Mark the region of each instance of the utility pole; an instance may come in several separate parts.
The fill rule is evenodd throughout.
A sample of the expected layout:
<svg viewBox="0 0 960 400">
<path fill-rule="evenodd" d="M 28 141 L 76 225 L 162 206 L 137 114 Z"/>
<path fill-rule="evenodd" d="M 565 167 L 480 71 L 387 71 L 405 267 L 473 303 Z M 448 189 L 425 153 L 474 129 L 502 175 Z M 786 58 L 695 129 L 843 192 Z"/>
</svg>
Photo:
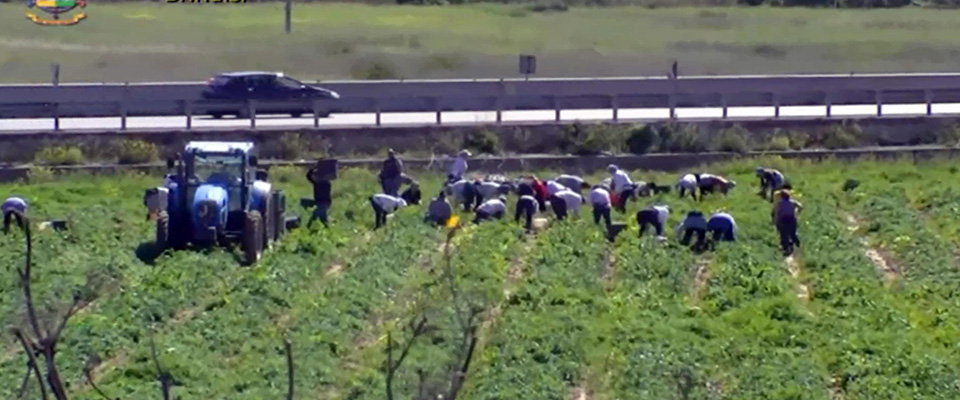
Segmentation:
<svg viewBox="0 0 960 400">
<path fill-rule="evenodd" d="M 292 4 L 292 0 L 285 0 L 285 33 L 290 34 L 292 28 L 291 24 Z"/>
</svg>

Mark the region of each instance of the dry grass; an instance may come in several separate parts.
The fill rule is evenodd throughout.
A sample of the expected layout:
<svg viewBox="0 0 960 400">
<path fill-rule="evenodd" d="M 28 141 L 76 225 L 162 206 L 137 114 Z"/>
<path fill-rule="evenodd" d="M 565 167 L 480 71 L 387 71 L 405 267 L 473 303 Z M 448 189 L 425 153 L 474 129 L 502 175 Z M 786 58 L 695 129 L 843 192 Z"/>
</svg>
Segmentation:
<svg viewBox="0 0 960 400">
<path fill-rule="evenodd" d="M 295 4 L 293 35 L 283 34 L 282 4 L 195 5 L 157 3 L 93 4 L 87 8 L 90 18 L 79 25 L 61 29 L 37 26 L 23 18 L 24 5 L 18 3 L 0 4 L 0 82 L 32 82 L 49 80 L 49 63 L 60 62 L 62 81 L 201 80 L 215 71 L 253 69 L 283 70 L 306 79 L 424 77 L 516 77 L 516 56 L 523 51 L 538 55 L 539 76 L 636 75 L 665 74 L 674 58 L 680 61 L 680 73 L 697 74 L 925 71 L 954 69 L 960 58 L 960 25 L 956 25 L 958 11 L 913 9 L 859 10 L 748 8 L 574 8 L 567 12 L 533 13 L 522 7 L 490 4 L 448 7 L 377 6 L 353 4 Z"/>
</svg>

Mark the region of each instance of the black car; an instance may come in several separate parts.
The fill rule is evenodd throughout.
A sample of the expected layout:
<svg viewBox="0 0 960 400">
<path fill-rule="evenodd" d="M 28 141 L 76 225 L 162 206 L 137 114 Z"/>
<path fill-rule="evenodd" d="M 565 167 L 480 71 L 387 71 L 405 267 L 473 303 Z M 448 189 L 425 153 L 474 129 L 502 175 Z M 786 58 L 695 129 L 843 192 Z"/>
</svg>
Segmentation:
<svg viewBox="0 0 960 400">
<path fill-rule="evenodd" d="M 303 114 L 313 112 L 311 105 L 305 100 L 312 99 L 330 99 L 335 100 L 340 98 L 339 94 L 327 89 L 308 85 L 277 72 L 233 72 L 219 74 L 208 80 L 207 87 L 202 94 L 205 99 L 214 100 L 230 100 L 239 101 L 256 100 L 263 101 L 256 106 L 256 112 L 277 113 L 289 114 L 295 117 L 299 117 Z M 215 118 L 219 118 L 226 114 L 233 114 L 239 117 L 247 117 L 248 109 L 244 106 L 212 106 L 207 112 Z M 330 110 L 325 110 L 321 115 L 328 116 Z"/>
</svg>

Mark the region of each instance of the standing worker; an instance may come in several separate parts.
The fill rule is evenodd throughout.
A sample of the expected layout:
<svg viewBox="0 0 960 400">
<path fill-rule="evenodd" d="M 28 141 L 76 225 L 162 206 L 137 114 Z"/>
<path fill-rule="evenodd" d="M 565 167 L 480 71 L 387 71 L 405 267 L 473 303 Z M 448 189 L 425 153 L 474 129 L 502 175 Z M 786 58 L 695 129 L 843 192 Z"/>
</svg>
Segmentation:
<svg viewBox="0 0 960 400">
<path fill-rule="evenodd" d="M 593 212 L 593 216 L 595 224 L 598 224 L 603 217 L 605 223 L 608 227 L 612 224 L 611 217 L 611 202 L 609 192 L 605 186 L 601 185 L 595 185 L 590 193 L 590 199 Z"/>
<path fill-rule="evenodd" d="M 375 194 L 369 198 L 375 214 L 375 229 L 378 229 L 386 223 L 388 215 L 402 207 L 408 206 L 405 200 L 399 197 L 392 196 L 385 194 Z"/>
<path fill-rule="evenodd" d="M 425 220 L 439 225 L 445 225 L 452 215 L 452 206 L 447 202 L 445 191 L 441 190 L 435 198 L 431 202 L 428 207 L 428 211 Z"/>
<path fill-rule="evenodd" d="M 771 215 L 780 237 L 781 248 L 785 256 L 793 253 L 794 246 L 800 247 L 800 241 L 797 235 L 797 214 L 803 210 L 802 204 L 795 200 L 791 199 L 791 193 L 787 190 L 780 190 L 780 200 L 774 203 Z"/>
<path fill-rule="evenodd" d="M 656 234 L 658 237 L 663 236 L 663 228 L 669 216 L 669 207 L 662 205 L 655 205 L 637 212 L 636 216 L 639 227 L 639 237 L 642 237 L 648 226 L 653 226 Z"/>
<path fill-rule="evenodd" d="M 477 207 L 475 217 L 474 223 L 479 224 L 481 221 L 493 219 L 501 219 L 504 217 L 506 210 L 506 200 L 504 196 L 499 198 L 489 200 Z"/>
<path fill-rule="evenodd" d="M 21 215 L 26 215 L 28 206 L 26 200 L 21 197 L 15 196 L 11 196 L 4 200 L 0 209 L 3 215 L 3 229 L 4 233 L 8 233 L 10 224 L 14 218 L 16 220 L 18 225 L 21 229 L 24 228 L 24 221 L 21 217 Z"/>
<path fill-rule="evenodd" d="M 611 187 L 611 192 L 616 195 L 617 200 L 615 205 L 621 212 L 625 212 L 627 202 L 633 195 L 634 186 L 632 181 L 627 173 L 615 165 L 611 164 L 607 169 L 612 174 Z"/>
<path fill-rule="evenodd" d="M 759 194 L 765 199 L 769 199 L 772 203 L 775 199 L 775 191 L 783 189 L 790 189 L 790 185 L 781 172 L 775 169 L 769 169 L 761 167 L 757 167 L 755 171 L 757 176 L 760 180 L 760 190 Z"/>
<path fill-rule="evenodd" d="M 383 161 L 382 167 L 379 175 L 379 179 L 382 187 L 383 193 L 394 197 L 398 196 L 403 176 L 403 165 L 402 160 L 398 159 L 393 149 L 389 149 L 387 159 Z"/>
<path fill-rule="evenodd" d="M 712 233 L 712 241 L 735 241 L 736 225 L 734 218 L 729 213 L 723 212 L 716 212 L 709 217 L 707 224 L 707 228 L 710 233 Z"/>
<path fill-rule="evenodd" d="M 319 219 L 325 227 L 328 226 L 328 211 L 332 203 L 331 192 L 331 183 L 328 176 L 327 171 L 322 171 L 321 163 L 319 160 L 316 165 L 307 171 L 306 178 L 313 186 L 314 208 L 313 214 L 307 225 L 308 229 L 316 219 Z"/>
<path fill-rule="evenodd" d="M 694 251 L 699 251 L 704 249 L 706 244 L 706 238 L 707 222 L 702 213 L 695 210 L 689 212 L 684 220 L 678 225 L 677 230 L 678 235 L 682 235 L 680 243 L 685 246 L 689 245 L 693 235 L 697 234 L 697 241 L 693 244 Z"/>
<path fill-rule="evenodd" d="M 467 150 L 461 150 L 458 155 L 451 165 L 448 176 L 448 182 L 455 182 L 462 179 L 468 168 L 467 160 L 472 154 Z"/>
<path fill-rule="evenodd" d="M 532 221 L 538 210 L 538 206 L 536 198 L 529 194 L 524 194 L 519 197 L 516 205 L 515 218 L 515 222 L 518 222 L 522 216 L 525 220 L 524 226 L 526 231 L 529 232 L 532 230 Z"/>
</svg>

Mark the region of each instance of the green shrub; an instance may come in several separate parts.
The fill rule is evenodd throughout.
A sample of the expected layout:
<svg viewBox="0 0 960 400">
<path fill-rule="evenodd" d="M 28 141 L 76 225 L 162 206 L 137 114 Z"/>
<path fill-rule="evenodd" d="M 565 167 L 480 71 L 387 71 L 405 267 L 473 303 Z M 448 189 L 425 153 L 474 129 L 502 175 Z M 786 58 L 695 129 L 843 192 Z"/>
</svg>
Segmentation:
<svg viewBox="0 0 960 400">
<path fill-rule="evenodd" d="M 49 165 L 77 165 L 83 163 L 84 159 L 83 153 L 79 147 L 73 146 L 53 146 L 43 148 L 36 154 L 35 159 L 37 163 Z"/>
<path fill-rule="evenodd" d="M 699 153 L 708 151 L 710 148 L 708 139 L 699 129 L 697 125 L 690 124 L 686 125 L 681 125 L 667 124 L 659 130 L 661 139 L 660 150 L 665 152 L 678 153 Z"/>
<path fill-rule="evenodd" d="M 659 141 L 659 134 L 656 127 L 653 125 L 648 124 L 640 127 L 635 127 L 629 132 L 626 144 L 629 152 L 635 154 L 644 154 L 650 151 L 653 147 L 657 145 Z"/>
<path fill-rule="evenodd" d="M 842 149 L 854 147 L 858 145 L 862 136 L 862 131 L 858 125 L 854 123 L 845 123 L 847 122 L 837 125 L 827 132 L 823 141 L 823 146 L 828 149 Z"/>
<path fill-rule="evenodd" d="M 385 61 L 377 60 L 362 60 L 355 63 L 351 69 L 351 75 L 354 79 L 371 80 L 380 80 L 399 79 L 400 75 L 397 71 L 395 66 Z"/>
<path fill-rule="evenodd" d="M 937 131 L 937 143 L 941 144 L 941 145 L 954 147 L 960 144 L 960 126 L 953 125 L 943 127 Z"/>
<path fill-rule="evenodd" d="M 287 132 L 280 137 L 278 147 L 278 155 L 281 159 L 288 160 L 296 160 L 302 157 L 303 150 L 306 146 L 302 143 L 299 133 Z"/>
<path fill-rule="evenodd" d="M 529 10 L 533 12 L 564 12 L 568 11 L 569 7 L 565 3 L 561 1 L 549 1 L 551 2 L 546 2 L 534 4 L 528 7 Z"/>
<path fill-rule="evenodd" d="M 576 123 L 572 125 L 564 127 L 561 133 L 560 147 L 563 152 L 578 155 L 595 155 L 607 151 L 617 151 L 623 142 L 620 138 L 623 136 L 622 129 L 615 125 L 590 124 L 586 125 Z"/>
<path fill-rule="evenodd" d="M 143 164 L 155 161 L 159 158 L 159 152 L 157 146 L 148 142 L 137 140 L 124 140 L 115 145 L 115 153 L 118 163 L 123 164 Z"/>
<path fill-rule="evenodd" d="M 751 142 L 752 140 L 750 132 L 738 125 L 733 126 L 733 127 L 723 130 L 718 136 L 715 142 L 715 150 L 726 152 L 731 152 L 743 154 L 751 150 Z"/>
<path fill-rule="evenodd" d="M 37 184 L 54 181 L 56 178 L 56 174 L 52 169 L 45 167 L 38 166 L 34 166 L 29 169 L 27 173 L 26 180 L 27 184 Z"/>
<path fill-rule="evenodd" d="M 497 154 L 499 149 L 499 138 L 495 132 L 487 129 L 477 129 L 468 133 L 463 144 L 464 147 L 478 153 Z"/>
<path fill-rule="evenodd" d="M 804 132 L 800 131 L 792 131 L 788 133 L 790 148 L 794 150 L 801 150 L 807 148 L 810 142 L 810 135 Z"/>
<path fill-rule="evenodd" d="M 284 165 L 282 166 L 277 166 L 269 168 L 270 181 L 285 184 L 292 182 L 299 182 L 303 180 L 306 172 L 304 168 L 293 166 Z"/>
<path fill-rule="evenodd" d="M 791 149 L 791 142 L 790 137 L 783 135 L 775 135 L 770 138 L 765 146 L 767 150 L 774 151 L 785 151 Z"/>
</svg>

